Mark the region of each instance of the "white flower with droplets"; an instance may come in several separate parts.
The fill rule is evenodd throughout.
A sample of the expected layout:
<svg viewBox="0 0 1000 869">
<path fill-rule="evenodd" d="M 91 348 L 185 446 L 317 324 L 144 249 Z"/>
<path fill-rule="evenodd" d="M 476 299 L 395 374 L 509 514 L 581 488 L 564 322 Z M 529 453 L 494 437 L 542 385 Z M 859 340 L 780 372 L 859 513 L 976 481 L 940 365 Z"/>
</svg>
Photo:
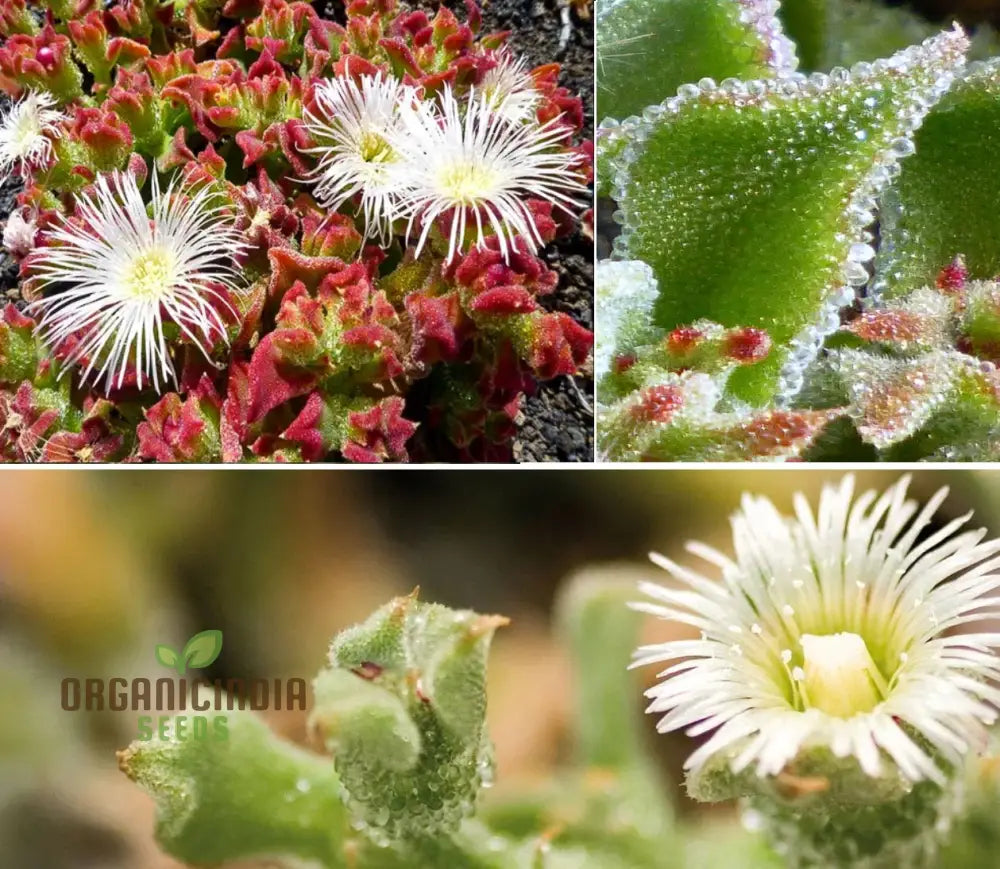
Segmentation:
<svg viewBox="0 0 1000 869">
<path fill-rule="evenodd" d="M 540 94 L 535 88 L 533 79 L 527 69 L 527 64 L 523 58 L 516 58 L 508 53 L 503 53 L 496 65 L 486 72 L 480 84 L 480 90 L 496 116 L 513 124 L 531 120 L 540 101 Z"/>
<path fill-rule="evenodd" d="M 957 765 L 967 752 L 984 749 L 1000 703 L 1000 691 L 988 682 L 1000 677 L 1000 635 L 991 625 L 1000 613 L 999 578 L 991 572 L 1000 564 L 1000 541 L 984 541 L 986 530 L 961 531 L 971 512 L 928 534 L 928 525 L 948 492 L 943 488 L 922 508 L 906 498 L 907 478 L 880 495 L 870 490 L 853 499 L 853 478 L 847 477 L 838 488 L 825 488 L 815 517 L 803 496 L 796 496 L 794 519 L 782 516 L 768 499 L 746 496 L 733 522 L 735 561 L 702 544 L 689 544 L 689 551 L 721 569 L 722 581 L 718 583 L 661 556 L 653 557 L 681 586 L 642 585 L 651 602 L 635 603 L 636 609 L 697 628 L 702 638 L 677 640 L 638 649 L 634 666 L 667 661 L 660 684 L 649 690 L 650 712 L 663 713 L 658 730 L 712 735 L 686 762 L 695 771 L 716 755 L 727 757 L 734 772 L 753 767 L 760 776 L 777 776 L 804 748 L 827 747 L 839 758 L 854 758 L 866 775 L 879 776 L 888 760 L 907 780 L 944 782 L 940 761 Z"/>
<path fill-rule="evenodd" d="M 152 176 L 149 212 L 133 174 L 115 173 L 99 177 L 92 190 L 77 197 L 74 221 L 64 220 L 44 234 L 45 243 L 32 254 L 31 272 L 48 294 L 28 307 L 29 312 L 41 315 L 37 331 L 52 348 L 75 336 L 78 340 L 66 359 L 67 367 L 87 359 L 81 380 L 106 378 L 106 388 L 121 387 L 131 365 L 135 368 L 138 387 L 151 382 L 155 390 L 175 377 L 166 328 L 168 322 L 207 356 L 215 343 L 226 338 L 226 326 L 219 309 L 232 309 L 225 293 L 238 293 L 239 274 L 232 259 L 246 247 L 232 217 L 211 201 L 216 195 L 209 186 L 183 192 L 175 182 L 162 192 L 155 171 Z"/>
<path fill-rule="evenodd" d="M 35 166 L 49 159 L 52 152 L 52 138 L 60 135 L 59 124 L 65 119 L 65 115 L 54 107 L 57 103 L 52 96 L 44 92 L 29 91 L 11 106 L 0 120 L 0 183 L 4 182 L 16 167 Z"/>
<path fill-rule="evenodd" d="M 408 239 L 418 218 L 423 225 L 415 251 L 418 257 L 437 218 L 452 213 L 446 263 L 465 250 L 466 232 L 474 229 L 477 247 L 484 247 L 490 228 L 498 240 L 500 251 L 507 260 L 519 235 L 534 250 L 544 244 L 526 200 L 540 199 L 573 214 L 584 189 L 578 168 L 581 157 L 566 148 L 567 132 L 559 117 L 544 124 L 513 125 L 496 119 L 507 111 L 493 107 L 485 96 L 473 90 L 461 105 L 447 85 L 440 97 L 440 111 L 427 101 L 402 114 L 403 128 L 392 144 L 404 155 L 396 176 L 409 220 Z"/>
<path fill-rule="evenodd" d="M 415 89 L 389 77 L 364 75 L 359 82 L 350 77 L 339 77 L 322 81 L 315 90 L 316 112 L 306 110 L 304 119 L 306 128 L 317 145 L 306 152 L 319 156 L 319 162 L 308 179 L 315 182 L 315 197 L 327 210 L 337 210 L 354 197 L 359 196 L 366 234 L 376 236 L 386 245 L 391 238 L 393 221 L 400 216 L 398 185 L 390 170 L 400 159 L 397 148 L 390 142 L 399 135 L 401 110 L 411 105 L 418 96 Z"/>
</svg>

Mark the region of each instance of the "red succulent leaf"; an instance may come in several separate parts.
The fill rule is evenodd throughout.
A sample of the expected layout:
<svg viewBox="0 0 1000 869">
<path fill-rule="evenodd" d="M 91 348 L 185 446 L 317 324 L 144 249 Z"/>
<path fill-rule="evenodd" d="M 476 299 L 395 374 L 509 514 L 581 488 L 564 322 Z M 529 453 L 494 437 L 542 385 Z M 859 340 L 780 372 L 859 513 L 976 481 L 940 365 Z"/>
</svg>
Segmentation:
<svg viewBox="0 0 1000 869">
<path fill-rule="evenodd" d="M 314 257 L 335 258 L 345 261 L 352 260 L 357 254 L 361 246 L 362 238 L 356 227 L 354 220 L 347 215 L 336 213 L 322 214 L 311 209 L 302 216 L 302 236 L 301 249 L 303 254 Z"/>
<path fill-rule="evenodd" d="M 406 296 L 405 307 L 410 318 L 413 336 L 412 354 L 417 361 L 429 365 L 439 361 L 453 361 L 457 356 L 460 347 L 459 330 L 462 319 L 460 299 L 457 293 L 450 293 L 443 296 L 430 296 L 415 292 Z"/>
<path fill-rule="evenodd" d="M 0 42 L 0 88 L 14 95 L 19 95 L 26 89 L 45 90 L 66 101 L 73 100 L 82 94 L 82 73 L 73 59 L 73 45 L 68 37 L 56 32 L 51 21 L 47 21 L 45 25 L 37 35 L 18 33 Z"/>
<path fill-rule="evenodd" d="M 904 345 L 927 338 L 933 330 L 932 318 L 913 311 L 887 308 L 865 312 L 845 326 L 845 330 L 868 342 L 880 342 L 900 344 Z"/>
<path fill-rule="evenodd" d="M 185 127 L 179 126 L 169 144 L 166 153 L 159 158 L 158 165 L 163 172 L 196 161 L 195 155 L 188 146 L 186 139 L 187 131 Z"/>
<path fill-rule="evenodd" d="M 538 305 L 531 293 L 519 286 L 503 286 L 482 292 L 473 299 L 469 306 L 470 312 L 480 314 L 505 316 L 530 313 L 538 309 Z"/>
<path fill-rule="evenodd" d="M 575 374 L 586 361 L 593 347 L 593 333 L 576 323 L 569 315 L 561 312 L 539 316 L 533 323 L 532 337 L 527 360 L 539 379 L 546 380 L 562 375 Z"/>
<path fill-rule="evenodd" d="M 681 385 L 675 384 L 662 384 L 646 388 L 640 391 L 634 404 L 629 407 L 628 412 L 631 418 L 636 422 L 644 424 L 663 424 L 671 422 L 675 414 L 683 407 L 685 400 L 683 389 Z"/>
<path fill-rule="evenodd" d="M 144 411 L 145 421 L 139 424 L 136 431 L 139 457 L 162 462 L 202 462 L 217 459 L 220 453 L 219 420 L 221 401 L 210 379 L 205 375 L 194 390 L 189 391 L 186 399 L 173 392 L 165 394 L 156 404 Z"/>
<path fill-rule="evenodd" d="M 740 433 L 750 453 L 755 456 L 765 456 L 780 455 L 787 452 L 798 452 L 811 443 L 831 420 L 841 415 L 843 411 L 836 409 L 815 411 L 788 411 L 780 410 L 764 412 L 743 426 Z"/>
<path fill-rule="evenodd" d="M 100 463 L 112 461 L 120 455 L 124 445 L 123 434 L 114 431 L 112 420 L 116 412 L 114 404 L 104 399 L 87 398 L 84 403 L 84 415 L 79 432 L 62 431 L 57 432 L 47 439 L 41 449 L 39 461 L 44 462 L 75 463 Z"/>
<path fill-rule="evenodd" d="M 60 411 L 40 403 L 40 395 L 32 383 L 26 380 L 20 384 L 15 392 L 6 391 L 0 392 L 0 455 L 11 461 L 24 462 L 36 460 L 44 446 L 44 437 L 60 420 Z"/>
<path fill-rule="evenodd" d="M 343 427 L 338 424 L 337 415 L 324 400 L 322 393 L 317 391 L 310 394 L 300 413 L 281 435 L 282 440 L 300 444 L 302 458 L 307 461 L 320 461 L 339 445 L 337 438 L 338 429 Z"/>
<path fill-rule="evenodd" d="M 19 312 L 13 304 L 8 303 L 0 318 L 0 382 L 13 383 L 31 379 L 35 376 L 37 364 L 37 348 L 34 337 L 35 321 Z"/>
<path fill-rule="evenodd" d="M 297 282 L 301 282 L 306 288 L 315 289 L 326 275 L 332 272 L 338 272 L 345 268 L 345 264 L 339 257 L 312 257 L 290 249 L 277 249 L 268 252 L 272 273 L 268 294 L 274 299 L 281 299 L 287 290 Z"/>
<path fill-rule="evenodd" d="M 766 358 L 770 352 L 771 346 L 771 339 L 766 331 L 750 327 L 731 329 L 726 335 L 723 344 L 723 355 L 740 364 L 753 364 Z"/>
<path fill-rule="evenodd" d="M 167 54 L 155 55 L 147 59 L 145 66 L 157 88 L 163 89 L 170 82 L 183 76 L 195 74 L 198 69 L 193 49 L 189 48 Z"/>
<path fill-rule="evenodd" d="M 964 257 L 958 255 L 951 263 L 941 270 L 937 277 L 936 286 L 940 289 L 948 291 L 957 292 L 964 290 L 968 276 L 968 270 L 966 266 Z"/>
<path fill-rule="evenodd" d="M 702 330 L 692 327 L 678 327 L 669 333 L 666 340 L 666 346 L 669 353 L 681 357 L 687 356 L 705 340 L 705 334 Z"/>
<path fill-rule="evenodd" d="M 252 355 L 248 371 L 249 385 L 249 401 L 247 409 L 247 419 L 250 424 L 259 421 L 272 410 L 290 399 L 308 392 L 315 386 L 319 378 L 316 372 L 301 367 L 296 360 L 313 356 L 317 347 L 315 335 L 306 329 L 281 329 L 264 336 Z"/>
<path fill-rule="evenodd" d="M 356 463 L 372 463 L 390 461 L 404 462 L 408 460 L 406 443 L 417 429 L 417 424 L 403 418 L 404 400 L 397 396 L 390 396 L 365 411 L 355 411 L 348 414 L 349 438 L 342 448 L 343 458 Z"/>
</svg>

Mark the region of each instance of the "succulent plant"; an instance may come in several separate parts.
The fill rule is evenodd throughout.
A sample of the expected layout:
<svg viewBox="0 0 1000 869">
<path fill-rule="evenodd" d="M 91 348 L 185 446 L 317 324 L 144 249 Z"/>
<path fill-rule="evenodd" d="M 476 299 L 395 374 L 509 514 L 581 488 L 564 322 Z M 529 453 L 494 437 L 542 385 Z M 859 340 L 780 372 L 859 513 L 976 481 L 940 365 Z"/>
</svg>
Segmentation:
<svg viewBox="0 0 1000 869">
<path fill-rule="evenodd" d="M 4 230 L 4 246 L 20 267 L 19 304 L 6 310 L 0 330 L 0 391 L 6 411 L 3 454 L 5 460 L 306 461 L 509 460 L 521 401 L 541 380 L 576 373 L 589 357 L 593 336 L 566 314 L 546 311 L 538 299 L 556 289 L 557 275 L 538 255 L 546 244 L 577 231 L 586 215 L 592 146 L 578 139 L 584 123 L 581 101 L 559 85 L 555 63 L 530 70 L 506 48 L 506 33 L 482 34 L 479 9 L 470 2 L 466 22 L 444 7 L 434 15 L 400 8 L 393 0 L 357 0 L 347 5 L 345 24 L 324 19 L 307 3 L 284 0 L 202 0 L 173 4 L 51 0 L 34 9 L 18 0 L 0 0 L 0 88 L 16 100 L 0 118 L 0 173 L 24 181 Z"/>
<path fill-rule="evenodd" d="M 157 799 L 156 837 L 163 850 L 193 866 L 216 865 L 248 857 L 283 858 L 338 869 L 425 869 L 448 866 L 481 869 L 635 869 L 659 867 L 672 836 L 669 807 L 654 777 L 639 735 L 638 708 L 623 675 L 638 618 L 624 607 L 634 583 L 598 576 L 578 578 L 564 595 L 559 622 L 577 662 L 580 704 L 575 762 L 543 787 L 510 785 L 484 799 L 481 792 L 494 783 L 492 748 L 486 728 L 488 651 L 495 632 L 507 619 L 420 602 L 414 594 L 391 601 L 365 621 L 338 634 L 331 644 L 328 664 L 315 679 L 311 725 L 333 757 L 317 754 L 278 738 L 252 712 L 229 711 L 226 740 L 185 739 L 168 727 L 168 737 L 136 742 L 118 755 L 122 771 Z"/>
<path fill-rule="evenodd" d="M 966 769 L 988 753 L 1000 703 L 993 681 L 998 673 L 1000 634 L 996 630 L 997 540 L 986 539 L 985 529 L 961 533 L 971 513 L 926 534 L 948 490 L 941 489 L 922 506 L 906 497 L 907 477 L 883 492 L 854 493 L 854 479 L 847 475 L 837 487 L 826 486 L 815 513 L 802 495 L 796 497 L 794 518 L 783 516 L 767 498 L 747 496 L 732 522 L 734 557 L 694 542 L 687 549 L 721 571 L 720 582 L 659 555 L 653 559 L 672 576 L 669 584 L 642 583 L 645 599 L 634 607 L 698 632 L 637 649 L 635 665 L 658 664 L 658 683 L 646 692 L 660 732 L 679 730 L 703 739 L 685 763 L 688 793 L 703 802 L 740 798 L 749 827 L 762 831 L 788 867 L 987 866 L 994 853 L 976 848 L 962 824 L 967 788 Z M 959 832 L 951 846 L 967 857 L 955 864 L 940 851 L 957 825 Z M 972 806 L 989 797 L 989 783 L 972 786 Z"/>
<path fill-rule="evenodd" d="M 993 283 L 1000 268 L 995 202 L 1000 189 L 988 167 L 995 161 L 1000 110 L 997 61 L 967 62 L 990 53 L 995 40 L 986 30 L 971 39 L 960 27 L 936 35 L 909 13 L 855 0 L 715 0 L 618 0 L 598 7 L 599 190 L 611 199 L 619 226 L 612 260 L 599 265 L 597 298 L 602 331 L 597 354 L 600 446 L 607 460 L 994 459 L 1000 427 L 991 334 Z M 657 27 L 687 47 L 683 52 L 660 52 Z M 645 67 L 642 87 L 626 87 L 639 63 Z"/>
</svg>

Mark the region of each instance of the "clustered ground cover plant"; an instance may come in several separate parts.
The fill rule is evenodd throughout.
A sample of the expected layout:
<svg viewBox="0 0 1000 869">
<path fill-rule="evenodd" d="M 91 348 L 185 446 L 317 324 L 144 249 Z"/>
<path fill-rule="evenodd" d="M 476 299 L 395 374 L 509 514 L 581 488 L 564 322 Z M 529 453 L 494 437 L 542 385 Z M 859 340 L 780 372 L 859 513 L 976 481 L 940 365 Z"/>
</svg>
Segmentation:
<svg viewBox="0 0 1000 869">
<path fill-rule="evenodd" d="M 433 15 L 385 0 L 354 0 L 326 20 L 309 3 L 280 0 L 113 0 L 53 0 L 39 4 L 0 0 L 0 87 L 12 98 L 0 119 L 0 172 L 24 182 L 4 230 L 4 247 L 19 265 L 18 302 L 7 306 L 0 324 L 0 456 L 9 461 L 303 461 L 508 460 L 522 399 L 542 380 L 575 373 L 588 361 L 593 336 L 569 315 L 545 311 L 538 299 L 557 290 L 558 275 L 537 255 L 544 246 L 589 224 L 588 197 L 593 145 L 581 141 L 583 103 L 559 84 L 557 63 L 530 69 L 506 47 L 507 33 L 480 34 L 480 10 L 470 2 L 465 22 L 444 6 Z"/>
<path fill-rule="evenodd" d="M 1000 454 L 1000 282 L 1000 178 L 994 170 L 1000 151 L 1000 68 L 994 33 L 984 27 L 971 36 L 957 26 L 943 32 L 909 12 L 865 0 L 613 0 L 598 6 L 598 187 L 619 225 L 611 259 L 599 263 L 597 283 L 599 338 L 596 353 L 600 450 L 608 460 L 996 460 Z"/>
<path fill-rule="evenodd" d="M 195 867 L 261 856 L 339 869 L 665 869 L 816 867 L 935 867 L 992 869 L 1000 842 L 1000 781 L 992 730 L 1000 704 L 996 591 L 1000 542 L 965 528 L 970 515 L 935 525 L 944 490 L 922 505 L 907 497 L 906 478 L 884 492 L 857 493 L 850 477 L 824 491 L 816 512 L 799 497 L 794 518 L 783 517 L 768 500 L 747 496 L 733 523 L 733 557 L 696 543 L 688 548 L 721 572 L 721 582 L 660 555 L 653 558 L 670 579 L 622 565 L 590 568 L 572 578 L 558 599 L 557 623 L 572 660 L 575 697 L 564 769 L 542 781 L 495 781 L 486 722 L 488 649 L 506 620 L 400 597 L 333 639 L 327 667 L 316 676 L 309 728 L 329 754 L 316 753 L 278 738 L 251 712 L 230 718 L 230 742 L 185 740 L 174 735 L 133 744 L 118 756 L 123 771 L 157 800 L 156 841 L 171 855 Z M 640 690 L 627 671 L 631 653 L 633 667 L 653 679 L 648 664 L 662 667 L 647 694 L 661 732 L 683 730 L 698 741 L 685 767 L 690 796 L 710 803 L 739 799 L 743 825 L 675 815 L 642 721 Z M 670 640 L 638 646 L 644 613 L 671 623 Z"/>
</svg>

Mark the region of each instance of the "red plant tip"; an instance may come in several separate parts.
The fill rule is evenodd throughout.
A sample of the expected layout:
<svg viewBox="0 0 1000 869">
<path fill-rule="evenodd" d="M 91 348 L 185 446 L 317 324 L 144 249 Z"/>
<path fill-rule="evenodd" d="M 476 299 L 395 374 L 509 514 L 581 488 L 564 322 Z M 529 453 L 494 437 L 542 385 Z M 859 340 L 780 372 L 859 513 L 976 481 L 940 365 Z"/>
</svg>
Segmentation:
<svg viewBox="0 0 1000 869">
<path fill-rule="evenodd" d="M 964 289 L 968 276 L 968 270 L 966 267 L 964 256 L 958 255 L 950 264 L 941 270 L 937 277 L 936 284 L 937 288 L 947 291 L 960 291 Z"/>
<path fill-rule="evenodd" d="M 703 331 L 690 327 L 679 327 L 670 332 L 666 340 L 667 349 L 671 354 L 684 356 L 691 352 L 705 337 Z"/>
<path fill-rule="evenodd" d="M 43 66 L 50 68 L 54 66 L 56 60 L 54 51 L 49 46 L 43 46 L 37 50 L 36 58 Z"/>
<path fill-rule="evenodd" d="M 754 419 L 743 427 L 745 442 L 753 454 L 763 456 L 770 455 L 800 445 L 807 444 L 814 439 L 827 424 L 841 412 L 835 409 L 814 411 L 789 411 L 777 410 L 766 413 Z"/>
<path fill-rule="evenodd" d="M 905 343 L 921 339 L 928 331 L 926 318 L 913 312 L 893 310 L 866 311 L 845 328 L 867 342 L 898 342 Z"/>
<path fill-rule="evenodd" d="M 612 365 L 614 373 L 618 374 L 622 374 L 626 372 L 634 366 L 637 360 L 636 356 L 632 354 L 622 354 L 615 357 Z"/>
<path fill-rule="evenodd" d="M 771 340 L 766 331 L 749 327 L 731 330 L 726 336 L 724 346 L 723 354 L 741 364 L 748 364 L 758 362 L 767 357 L 771 348 Z"/>
<path fill-rule="evenodd" d="M 639 401 L 630 410 L 633 419 L 638 422 L 647 423 L 668 423 L 684 402 L 684 395 L 679 385 L 663 384 L 645 389 L 640 394 Z"/>
</svg>

